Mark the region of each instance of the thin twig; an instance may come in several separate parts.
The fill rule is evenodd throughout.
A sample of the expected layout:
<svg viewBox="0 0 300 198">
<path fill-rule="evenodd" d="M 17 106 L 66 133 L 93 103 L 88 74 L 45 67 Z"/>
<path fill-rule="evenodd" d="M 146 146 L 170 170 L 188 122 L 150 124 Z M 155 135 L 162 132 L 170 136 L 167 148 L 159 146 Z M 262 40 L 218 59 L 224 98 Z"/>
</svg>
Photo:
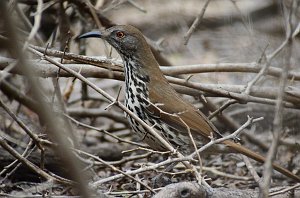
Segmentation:
<svg viewBox="0 0 300 198">
<path fill-rule="evenodd" d="M 202 152 L 212 146 L 212 145 L 220 143 L 226 140 L 233 139 L 237 137 L 243 130 L 251 124 L 259 121 L 263 120 L 263 117 L 255 118 L 255 119 L 248 116 L 248 120 L 238 129 L 233 133 L 227 136 L 217 139 L 211 139 L 211 141 L 204 145 L 199 149 L 198 148 L 197 152 Z M 196 152 L 193 153 L 188 156 L 191 156 L 192 158 L 196 156 Z"/>
<path fill-rule="evenodd" d="M 4 104 L 4 103 L 1 98 L 0 101 L 0 106 L 10 115 L 23 130 L 29 135 L 41 151 L 45 150 L 44 149 L 41 144 L 42 140 L 25 125 L 21 120 L 22 119 L 20 119 L 10 110 L 8 106 Z"/>
<path fill-rule="evenodd" d="M 292 34 L 293 36 L 292 29 L 292 24 L 291 20 L 294 9 L 298 7 L 296 1 L 292 0 L 290 6 L 290 10 L 286 19 L 286 38 L 282 45 L 273 53 L 269 59 L 271 59 L 277 55 L 285 46 L 287 46 L 286 63 L 284 66 L 279 85 L 278 97 L 276 103 L 274 120 L 273 121 L 273 140 L 270 148 L 267 154 L 265 163 L 264 164 L 263 180 L 259 183 L 259 197 L 268 197 L 270 184 L 271 180 L 272 170 L 272 164 L 276 156 L 280 135 L 283 130 L 283 112 L 284 108 L 283 101 L 285 94 L 284 90 L 287 82 L 288 71 L 291 66 L 292 48 L 292 41 L 293 43 Z"/>
<path fill-rule="evenodd" d="M 74 149 L 75 150 L 80 154 L 82 154 L 82 153 L 100 162 L 114 171 L 115 171 L 135 181 L 143 186 L 149 190 L 153 193 L 155 194 L 155 191 L 147 185 L 142 182 L 129 174 L 125 173 L 127 172 L 122 171 L 111 164 L 110 164 L 98 157 L 94 155 L 92 155 L 86 152 L 80 150 Z"/>
<path fill-rule="evenodd" d="M 200 12 L 197 16 L 193 23 L 186 34 L 184 36 L 184 43 L 186 46 L 191 36 L 197 27 L 198 27 L 202 20 L 206 9 L 207 9 L 208 3 L 209 5 L 210 0 L 207 0 L 203 6 Z"/>
<path fill-rule="evenodd" d="M 2 182 L 15 172 L 15 171 L 22 163 L 19 162 L 19 160 L 14 160 L 13 162 L 3 168 L 3 169 L 0 173 L 0 175 L 2 175 L 6 173 L 11 167 L 14 167 L 10 172 L 6 174 L 4 178 L 3 177 Z M 32 138 L 31 140 L 28 144 L 26 148 L 22 154 L 23 157 L 26 158 L 29 156 L 36 147 L 32 145 L 34 144 L 33 143 Z"/>
<path fill-rule="evenodd" d="M 141 147 L 145 147 L 144 145 L 134 142 L 124 139 L 120 138 L 117 136 L 111 133 L 110 133 L 103 129 L 99 129 L 99 128 L 88 125 L 76 120 L 68 115 L 66 114 L 63 115 L 65 116 L 77 125 L 80 126 L 90 129 L 95 130 L 99 132 L 103 133 L 115 139 L 119 142 L 127 143 L 133 145 Z"/>
<path fill-rule="evenodd" d="M 243 155 L 242 155 L 244 163 L 245 161 L 246 166 L 253 178 L 256 182 L 257 183 L 259 183 L 260 182 L 260 178 L 255 170 L 252 165 L 248 157 L 247 157 Z"/>
<path fill-rule="evenodd" d="M 300 183 L 295 184 L 294 186 L 288 187 L 282 190 L 273 192 L 269 194 L 269 197 L 275 196 L 276 195 L 283 194 L 287 192 L 295 189 L 300 187 Z"/>
<path fill-rule="evenodd" d="M 162 166 L 164 166 L 173 163 L 178 162 L 189 161 L 193 160 L 189 157 L 182 157 L 178 158 L 175 158 L 166 160 L 162 162 L 155 164 L 151 166 L 148 166 L 140 168 L 139 169 L 126 171 L 126 174 L 131 175 L 133 175 L 148 171 L 154 170 Z M 94 187 L 100 186 L 105 183 L 116 180 L 117 179 L 123 178 L 125 176 L 122 174 L 118 174 L 110 177 L 104 178 L 93 183 L 91 185 Z"/>
<path fill-rule="evenodd" d="M 1 147 L 7 151 L 13 156 L 17 159 L 23 164 L 42 177 L 48 180 L 50 180 L 65 184 L 72 185 L 75 183 L 71 181 L 57 176 L 54 177 L 50 175 L 29 161 L 12 148 L 1 136 L 0 138 L 0 143 Z"/>
</svg>

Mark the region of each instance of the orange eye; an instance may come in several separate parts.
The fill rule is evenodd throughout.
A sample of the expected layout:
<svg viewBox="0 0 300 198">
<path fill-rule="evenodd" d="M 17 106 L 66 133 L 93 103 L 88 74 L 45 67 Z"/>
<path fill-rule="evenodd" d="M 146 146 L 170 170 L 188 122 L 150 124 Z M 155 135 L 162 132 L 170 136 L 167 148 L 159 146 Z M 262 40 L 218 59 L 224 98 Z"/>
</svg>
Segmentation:
<svg viewBox="0 0 300 198">
<path fill-rule="evenodd" d="M 123 38 L 125 36 L 124 32 L 120 31 L 116 33 L 116 36 L 119 38 Z"/>
</svg>

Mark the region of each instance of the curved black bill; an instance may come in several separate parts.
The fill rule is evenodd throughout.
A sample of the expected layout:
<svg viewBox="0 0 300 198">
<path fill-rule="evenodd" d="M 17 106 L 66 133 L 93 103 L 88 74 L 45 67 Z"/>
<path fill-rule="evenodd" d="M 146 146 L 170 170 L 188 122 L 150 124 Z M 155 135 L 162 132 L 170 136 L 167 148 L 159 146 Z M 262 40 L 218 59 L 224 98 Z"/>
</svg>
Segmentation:
<svg viewBox="0 0 300 198">
<path fill-rule="evenodd" d="M 81 35 L 76 38 L 77 39 L 88 38 L 92 37 L 101 38 L 102 36 L 101 32 L 97 31 L 92 31 Z"/>
</svg>

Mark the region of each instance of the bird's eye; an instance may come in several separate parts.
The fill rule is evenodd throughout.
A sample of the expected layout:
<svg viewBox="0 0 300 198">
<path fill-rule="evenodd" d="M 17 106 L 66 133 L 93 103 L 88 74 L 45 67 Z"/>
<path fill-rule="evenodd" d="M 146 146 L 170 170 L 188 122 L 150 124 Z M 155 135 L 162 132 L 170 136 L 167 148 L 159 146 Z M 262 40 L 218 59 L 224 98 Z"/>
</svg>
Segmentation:
<svg viewBox="0 0 300 198">
<path fill-rule="evenodd" d="M 119 38 L 123 38 L 125 36 L 124 32 L 120 31 L 119 30 L 116 34 L 117 37 Z"/>
</svg>

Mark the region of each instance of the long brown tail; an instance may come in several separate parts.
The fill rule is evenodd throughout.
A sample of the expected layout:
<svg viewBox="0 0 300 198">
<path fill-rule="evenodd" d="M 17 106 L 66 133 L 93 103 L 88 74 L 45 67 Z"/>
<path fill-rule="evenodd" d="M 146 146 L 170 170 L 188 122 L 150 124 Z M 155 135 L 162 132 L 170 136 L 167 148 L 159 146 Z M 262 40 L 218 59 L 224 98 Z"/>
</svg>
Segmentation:
<svg viewBox="0 0 300 198">
<path fill-rule="evenodd" d="M 265 157 L 262 156 L 244 147 L 229 140 L 227 140 L 223 142 L 223 143 L 240 153 L 246 155 L 246 156 L 251 158 L 259 162 L 264 163 L 265 161 Z M 274 163 L 273 164 L 273 168 L 284 175 L 288 177 L 292 178 L 298 182 L 300 182 L 300 177 L 294 174 L 288 170 Z"/>
</svg>

